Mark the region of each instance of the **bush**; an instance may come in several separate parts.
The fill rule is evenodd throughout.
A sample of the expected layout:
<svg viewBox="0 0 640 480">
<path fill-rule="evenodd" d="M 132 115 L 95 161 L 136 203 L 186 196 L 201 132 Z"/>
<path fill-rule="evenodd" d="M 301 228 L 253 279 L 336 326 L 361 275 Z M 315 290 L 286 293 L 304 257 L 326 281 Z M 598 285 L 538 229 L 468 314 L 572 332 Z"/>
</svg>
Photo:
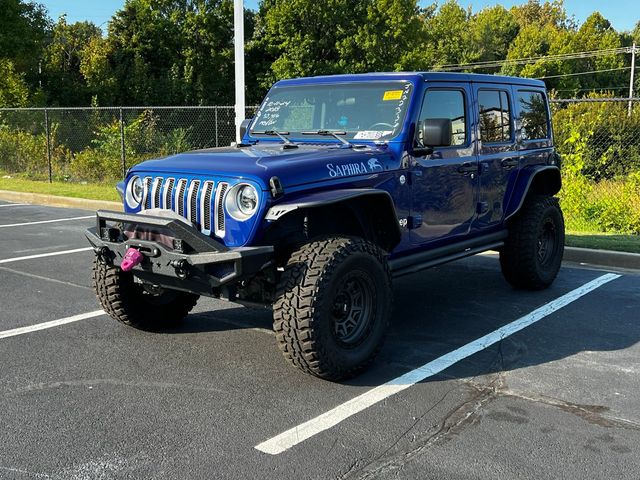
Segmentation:
<svg viewBox="0 0 640 480">
<path fill-rule="evenodd" d="M 189 129 L 180 128 L 171 130 L 166 133 L 160 131 L 157 125 L 157 120 L 150 111 L 145 111 L 124 127 L 125 145 L 125 157 L 127 168 L 148 159 L 156 158 L 191 149 L 189 138 Z M 94 133 L 95 137 L 91 142 L 91 146 L 74 155 L 70 167 L 70 173 L 76 178 L 94 181 L 103 181 L 109 179 L 120 179 L 122 175 L 120 125 L 118 119 L 107 124 L 99 126 Z"/>
<path fill-rule="evenodd" d="M 40 174 L 46 172 L 48 168 L 46 161 L 46 137 L 43 135 L 33 135 L 24 131 L 13 131 L 5 126 L 0 126 L 0 168 L 5 171 L 10 172 L 23 172 L 29 175 Z"/>
<path fill-rule="evenodd" d="M 565 177 L 561 194 L 561 202 L 567 222 L 567 229 L 573 231 L 615 233 L 640 235 L 640 173 L 630 175 L 627 179 L 605 180 L 597 183 L 588 181 L 583 177 Z"/>
<path fill-rule="evenodd" d="M 629 118 L 626 102 L 580 102 L 568 104 L 555 104 L 553 119 L 555 137 L 560 153 L 564 156 L 581 155 L 581 167 L 579 173 L 594 181 L 616 178 L 640 171 L 640 111 L 635 110 Z M 578 144 L 570 139 L 577 137 L 581 140 L 579 153 L 575 148 Z"/>
</svg>

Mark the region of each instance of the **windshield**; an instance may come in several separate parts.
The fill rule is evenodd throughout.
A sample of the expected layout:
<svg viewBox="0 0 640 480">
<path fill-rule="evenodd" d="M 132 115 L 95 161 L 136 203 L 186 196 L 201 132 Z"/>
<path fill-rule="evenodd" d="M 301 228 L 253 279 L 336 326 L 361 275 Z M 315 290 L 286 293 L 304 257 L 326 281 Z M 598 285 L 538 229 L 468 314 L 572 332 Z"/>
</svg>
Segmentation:
<svg viewBox="0 0 640 480">
<path fill-rule="evenodd" d="M 389 140 L 400 133 L 407 109 L 411 92 L 411 83 L 404 81 L 391 81 L 389 82 L 364 82 L 344 84 L 321 84 L 278 87 L 273 88 L 265 99 L 255 117 L 250 133 L 259 136 L 260 132 L 277 131 L 295 137 L 326 130 L 345 133 L 344 138 L 358 140 Z"/>
</svg>

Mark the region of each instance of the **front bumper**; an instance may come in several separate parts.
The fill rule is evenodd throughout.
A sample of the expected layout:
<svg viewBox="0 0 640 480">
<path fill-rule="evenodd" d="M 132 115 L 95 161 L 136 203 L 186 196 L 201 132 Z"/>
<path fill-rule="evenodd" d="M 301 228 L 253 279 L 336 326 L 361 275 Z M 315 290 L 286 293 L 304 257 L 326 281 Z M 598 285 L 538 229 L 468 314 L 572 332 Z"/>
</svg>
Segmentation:
<svg viewBox="0 0 640 480">
<path fill-rule="evenodd" d="M 128 248 L 137 248 L 144 256 L 144 261 L 131 270 L 135 277 L 154 285 L 206 295 L 212 295 L 218 287 L 235 283 L 252 276 L 270 266 L 273 258 L 273 247 L 267 246 L 230 248 L 205 235 L 179 219 L 99 210 L 97 214 L 97 226 L 86 230 L 86 235 L 100 261 L 119 266 Z M 141 230 L 145 232 L 146 240 L 130 233 Z"/>
</svg>

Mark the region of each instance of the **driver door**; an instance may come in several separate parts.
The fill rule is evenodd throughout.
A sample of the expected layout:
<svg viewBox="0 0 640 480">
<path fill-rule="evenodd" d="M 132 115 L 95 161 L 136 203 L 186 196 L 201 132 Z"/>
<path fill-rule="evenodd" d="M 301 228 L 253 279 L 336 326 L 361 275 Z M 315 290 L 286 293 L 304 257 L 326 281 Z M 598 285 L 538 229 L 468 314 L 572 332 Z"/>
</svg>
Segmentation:
<svg viewBox="0 0 640 480">
<path fill-rule="evenodd" d="M 433 119 L 449 119 L 452 124 L 452 132 L 451 145 L 446 147 L 435 147 L 430 155 L 414 157 L 411 174 L 412 188 L 412 243 L 420 245 L 436 240 L 467 234 L 476 215 L 476 209 L 478 182 L 478 159 L 474 146 L 471 109 L 472 99 L 469 85 L 462 83 L 430 83 L 425 92 L 418 120 Z"/>
</svg>

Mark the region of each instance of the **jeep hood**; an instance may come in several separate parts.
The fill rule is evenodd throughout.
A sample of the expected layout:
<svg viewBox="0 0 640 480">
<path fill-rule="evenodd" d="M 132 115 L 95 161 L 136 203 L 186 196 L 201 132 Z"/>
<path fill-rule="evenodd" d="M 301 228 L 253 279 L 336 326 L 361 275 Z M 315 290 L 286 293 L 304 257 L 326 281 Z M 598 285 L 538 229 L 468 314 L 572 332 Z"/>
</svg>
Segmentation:
<svg viewBox="0 0 640 480">
<path fill-rule="evenodd" d="M 216 176 L 253 179 L 267 189 L 270 177 L 277 176 L 285 188 L 298 185 L 352 176 L 376 174 L 395 167 L 393 156 L 386 146 L 368 146 L 364 148 L 349 148 L 334 144 L 316 145 L 299 145 L 298 148 L 283 149 L 281 144 L 272 142 L 241 148 L 229 147 L 201 150 L 178 154 L 162 159 L 146 161 L 130 169 L 137 173 Z"/>
</svg>

